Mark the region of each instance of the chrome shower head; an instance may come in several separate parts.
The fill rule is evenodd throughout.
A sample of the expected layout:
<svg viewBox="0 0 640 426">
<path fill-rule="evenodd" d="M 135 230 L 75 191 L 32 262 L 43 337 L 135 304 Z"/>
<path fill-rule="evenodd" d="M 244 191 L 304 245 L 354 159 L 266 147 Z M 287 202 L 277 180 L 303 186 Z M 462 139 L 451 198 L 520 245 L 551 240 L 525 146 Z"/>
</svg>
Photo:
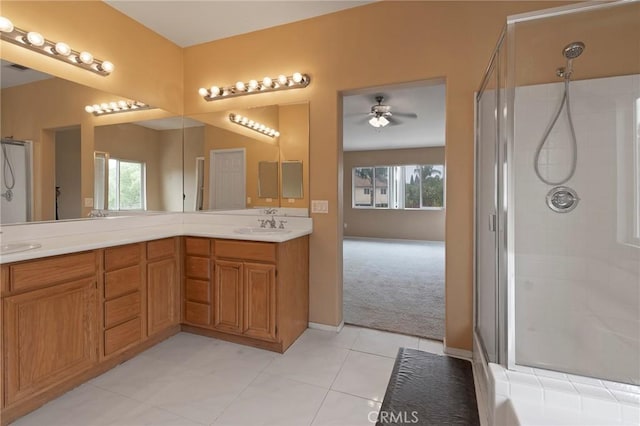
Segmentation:
<svg viewBox="0 0 640 426">
<path fill-rule="evenodd" d="M 574 59 L 581 55 L 585 48 L 585 44 L 582 42 L 576 41 L 578 42 L 573 42 L 564 47 L 563 51 L 563 55 L 569 60 Z"/>
</svg>

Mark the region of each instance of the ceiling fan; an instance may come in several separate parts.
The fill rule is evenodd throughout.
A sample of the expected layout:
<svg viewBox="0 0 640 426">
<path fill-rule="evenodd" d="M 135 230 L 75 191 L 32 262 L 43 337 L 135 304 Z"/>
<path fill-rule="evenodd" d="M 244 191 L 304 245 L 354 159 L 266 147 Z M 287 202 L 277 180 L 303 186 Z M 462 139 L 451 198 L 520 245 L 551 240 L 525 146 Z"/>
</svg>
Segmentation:
<svg viewBox="0 0 640 426">
<path fill-rule="evenodd" d="M 382 104 L 384 100 L 384 96 L 380 95 L 376 95 L 375 100 L 378 104 L 372 105 L 368 115 L 372 117 L 368 120 L 369 124 L 375 128 L 385 127 L 390 124 L 394 125 L 402 123 L 395 117 L 417 118 L 417 114 L 413 113 L 391 113 L 391 106 Z"/>
</svg>

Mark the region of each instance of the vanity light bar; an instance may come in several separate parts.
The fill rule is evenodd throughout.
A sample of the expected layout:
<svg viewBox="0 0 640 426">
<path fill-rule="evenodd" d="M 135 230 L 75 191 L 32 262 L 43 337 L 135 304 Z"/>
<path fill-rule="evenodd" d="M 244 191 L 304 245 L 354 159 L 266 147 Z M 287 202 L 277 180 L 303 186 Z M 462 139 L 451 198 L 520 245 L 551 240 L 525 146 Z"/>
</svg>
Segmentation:
<svg viewBox="0 0 640 426">
<path fill-rule="evenodd" d="M 310 77 L 306 74 L 295 72 L 290 76 L 280 75 L 275 78 L 265 77 L 260 83 L 256 80 L 251 80 L 247 82 L 238 81 L 235 85 L 225 87 L 213 86 L 210 88 L 200 88 L 198 92 L 205 100 L 209 101 L 246 95 L 298 88 L 303 88 L 309 85 L 310 81 Z"/>
<path fill-rule="evenodd" d="M 47 39 L 40 33 L 33 31 L 27 31 L 14 26 L 12 22 L 7 18 L 0 16 L 0 38 L 8 42 L 79 67 L 103 76 L 109 75 L 114 69 L 113 63 L 94 58 L 92 54 L 86 51 L 77 51 L 73 49 L 67 44 L 63 42 L 55 42 Z"/>
<path fill-rule="evenodd" d="M 234 123 L 245 127 L 273 138 L 280 136 L 280 132 L 274 129 L 268 127 L 258 122 L 251 120 L 246 117 L 236 114 L 231 113 L 229 116 L 230 121 Z"/>
<path fill-rule="evenodd" d="M 96 116 L 140 110 L 153 109 L 153 107 L 138 101 L 129 101 L 121 100 L 108 103 L 104 103 L 91 105 L 87 105 L 85 108 L 85 112 L 91 113 Z"/>
</svg>

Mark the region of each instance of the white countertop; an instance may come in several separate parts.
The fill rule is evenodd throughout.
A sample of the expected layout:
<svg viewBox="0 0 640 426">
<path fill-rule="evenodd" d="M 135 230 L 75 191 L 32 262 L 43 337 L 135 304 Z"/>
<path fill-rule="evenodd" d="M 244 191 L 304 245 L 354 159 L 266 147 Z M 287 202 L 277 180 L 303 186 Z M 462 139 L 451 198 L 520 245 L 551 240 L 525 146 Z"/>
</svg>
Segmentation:
<svg viewBox="0 0 640 426">
<path fill-rule="evenodd" d="M 192 236 L 214 238 L 272 242 L 282 242 L 312 234 L 312 219 L 295 217 L 275 217 L 276 221 L 285 220 L 286 233 L 245 234 L 236 232 L 238 228 L 258 226 L 258 220 L 265 216 L 228 215 L 199 213 L 171 213 L 167 214 L 141 215 L 127 217 L 112 217 L 60 222 L 48 222 L 1 226 L 0 244 L 19 243 L 39 243 L 39 248 L 4 255 L 0 255 L 0 263 L 8 263 L 132 243 L 176 236 Z"/>
</svg>

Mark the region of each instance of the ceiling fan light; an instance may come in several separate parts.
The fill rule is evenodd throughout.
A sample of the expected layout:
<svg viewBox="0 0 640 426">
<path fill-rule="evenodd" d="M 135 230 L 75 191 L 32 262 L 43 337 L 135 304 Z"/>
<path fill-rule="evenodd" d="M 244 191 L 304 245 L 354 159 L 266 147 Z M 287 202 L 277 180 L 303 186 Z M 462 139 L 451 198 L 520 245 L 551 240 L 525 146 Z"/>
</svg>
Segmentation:
<svg viewBox="0 0 640 426">
<path fill-rule="evenodd" d="M 380 116 L 378 119 L 379 126 L 384 127 L 388 125 L 390 123 L 389 120 L 384 117 L 385 116 Z"/>
<path fill-rule="evenodd" d="M 369 120 L 369 124 L 374 127 L 377 128 L 381 127 L 380 126 L 380 123 L 377 116 L 376 118 L 375 116 Z"/>
</svg>

